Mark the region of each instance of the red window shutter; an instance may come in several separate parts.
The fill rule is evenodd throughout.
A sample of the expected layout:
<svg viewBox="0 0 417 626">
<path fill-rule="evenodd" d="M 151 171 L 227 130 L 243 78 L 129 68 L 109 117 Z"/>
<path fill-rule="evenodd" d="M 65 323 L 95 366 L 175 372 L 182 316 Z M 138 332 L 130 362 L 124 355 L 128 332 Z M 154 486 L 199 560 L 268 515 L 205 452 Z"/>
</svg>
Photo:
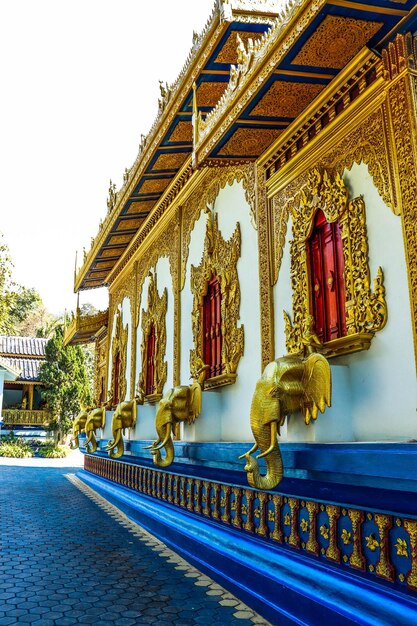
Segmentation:
<svg viewBox="0 0 417 626">
<path fill-rule="evenodd" d="M 343 253 L 340 226 L 338 222 L 328 223 L 320 209 L 316 215 L 313 230 L 308 242 L 308 251 L 311 297 L 311 311 L 314 317 L 316 333 L 323 342 L 344 336 L 346 331 L 345 295 L 344 280 Z"/>
<path fill-rule="evenodd" d="M 150 328 L 147 341 L 146 362 L 146 380 L 145 395 L 150 395 L 155 393 L 155 346 L 156 342 L 155 329 L 153 323 Z"/>
<path fill-rule="evenodd" d="M 221 289 L 218 279 L 214 276 L 209 282 L 207 288 L 207 293 L 204 298 L 203 305 L 203 355 L 204 363 L 210 366 L 208 373 L 208 377 L 213 377 L 221 374 L 223 370 L 222 357 L 222 340 L 221 317 Z"/>
</svg>

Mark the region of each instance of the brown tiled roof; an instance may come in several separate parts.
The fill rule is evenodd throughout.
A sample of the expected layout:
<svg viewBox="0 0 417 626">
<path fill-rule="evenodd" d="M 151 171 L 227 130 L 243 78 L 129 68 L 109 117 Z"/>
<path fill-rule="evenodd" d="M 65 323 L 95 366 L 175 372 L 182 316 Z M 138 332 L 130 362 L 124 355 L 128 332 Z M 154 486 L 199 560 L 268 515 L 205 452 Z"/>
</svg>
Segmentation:
<svg viewBox="0 0 417 626">
<path fill-rule="evenodd" d="M 48 340 L 44 338 L 9 336 L 0 336 L 0 355 L 7 357 L 14 355 L 24 355 L 24 356 L 41 358 L 45 356 L 45 347 Z"/>
</svg>

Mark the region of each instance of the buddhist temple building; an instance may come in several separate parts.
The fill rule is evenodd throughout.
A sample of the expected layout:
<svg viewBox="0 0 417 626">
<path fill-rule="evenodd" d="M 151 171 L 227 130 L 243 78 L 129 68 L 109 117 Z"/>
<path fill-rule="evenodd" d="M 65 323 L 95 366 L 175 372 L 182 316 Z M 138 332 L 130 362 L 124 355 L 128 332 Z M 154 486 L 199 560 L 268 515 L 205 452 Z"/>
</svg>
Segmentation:
<svg viewBox="0 0 417 626">
<path fill-rule="evenodd" d="M 110 183 L 107 211 L 75 277 L 74 291 L 108 287 L 109 311 L 83 318 L 78 311 L 65 333 L 66 343 L 96 342 L 95 408 L 81 411 L 74 426 L 74 439 L 84 430 L 85 467 L 79 478 L 125 510 L 133 519 L 244 600 L 273 624 L 417 624 L 417 393 L 416 370 L 417 342 L 417 44 L 417 4 L 414 0 L 297 0 L 286 3 L 269 0 L 218 0 L 202 34 L 193 36 L 191 51 L 175 84 L 162 86 L 154 124 L 140 144 L 136 161 L 125 172 L 121 189 Z"/>
<path fill-rule="evenodd" d="M 48 339 L 41 338 L 10 336 L 0 336 L 0 360 L 15 376 L 5 376 L 4 383 L 2 409 L 2 419 L 4 423 L 4 428 L 11 429 L 28 427 L 41 429 L 49 423 L 49 414 L 43 407 L 40 389 L 41 384 L 38 377 L 40 365 L 45 358 L 45 347 Z"/>
</svg>

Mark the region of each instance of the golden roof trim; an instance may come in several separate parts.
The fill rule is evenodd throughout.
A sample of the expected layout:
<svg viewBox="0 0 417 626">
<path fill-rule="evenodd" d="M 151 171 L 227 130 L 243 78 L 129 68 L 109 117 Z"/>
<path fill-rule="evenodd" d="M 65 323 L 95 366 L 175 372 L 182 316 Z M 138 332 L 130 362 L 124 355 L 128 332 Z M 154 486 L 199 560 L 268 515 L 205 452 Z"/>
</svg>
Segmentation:
<svg viewBox="0 0 417 626">
<path fill-rule="evenodd" d="M 230 79 L 225 91 L 215 107 L 207 115 L 204 120 L 194 110 L 193 121 L 197 128 L 196 139 L 193 155 L 196 164 L 201 164 L 225 130 L 227 126 L 237 119 L 240 112 L 247 104 L 251 97 L 274 71 L 280 60 L 294 42 L 327 2 L 326 0 L 289 0 L 269 30 L 255 42 L 251 42 L 247 49 L 241 41 L 239 45 L 240 63 L 231 66 Z"/>
<path fill-rule="evenodd" d="M 193 83 L 218 42 L 217 37 L 213 37 L 214 33 L 223 29 L 225 24 L 231 22 L 237 15 L 240 22 L 261 23 L 270 22 L 278 12 L 281 4 L 280 0 L 215 0 L 212 12 L 200 34 L 194 33 L 192 47 L 176 81 L 170 85 L 161 86 L 161 96 L 158 113 L 147 135 L 142 137 L 137 157 L 130 169 L 126 168 L 122 187 L 118 192 L 110 180 L 108 211 L 103 223 L 100 223 L 99 231 L 92 244 L 90 251 L 85 255 L 82 266 L 75 271 L 74 282 L 74 292 L 80 289 L 87 271 L 110 232 L 119 214 L 121 208 L 128 199 L 139 179 L 148 165 L 159 143 L 170 124 L 178 113 L 176 105 L 180 98 L 184 96 L 184 91 L 190 91 Z M 101 282 L 97 287 L 104 286 L 107 282 Z"/>
</svg>

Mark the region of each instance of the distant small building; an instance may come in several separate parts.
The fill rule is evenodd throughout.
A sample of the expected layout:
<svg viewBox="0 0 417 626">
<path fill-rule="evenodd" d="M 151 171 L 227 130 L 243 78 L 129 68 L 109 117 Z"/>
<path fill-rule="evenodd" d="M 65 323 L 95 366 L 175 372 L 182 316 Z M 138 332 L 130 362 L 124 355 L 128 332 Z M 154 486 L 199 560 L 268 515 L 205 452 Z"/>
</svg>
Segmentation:
<svg viewBox="0 0 417 626">
<path fill-rule="evenodd" d="M 44 427 L 49 421 L 49 413 L 44 410 L 40 390 L 39 371 L 41 363 L 45 360 L 45 347 L 48 339 L 43 338 L 4 336 L 0 336 L 0 366 L 4 365 L 4 384 L 2 402 L 0 393 L 0 405 L 2 409 L 2 419 L 6 428 L 25 427 Z"/>
</svg>

